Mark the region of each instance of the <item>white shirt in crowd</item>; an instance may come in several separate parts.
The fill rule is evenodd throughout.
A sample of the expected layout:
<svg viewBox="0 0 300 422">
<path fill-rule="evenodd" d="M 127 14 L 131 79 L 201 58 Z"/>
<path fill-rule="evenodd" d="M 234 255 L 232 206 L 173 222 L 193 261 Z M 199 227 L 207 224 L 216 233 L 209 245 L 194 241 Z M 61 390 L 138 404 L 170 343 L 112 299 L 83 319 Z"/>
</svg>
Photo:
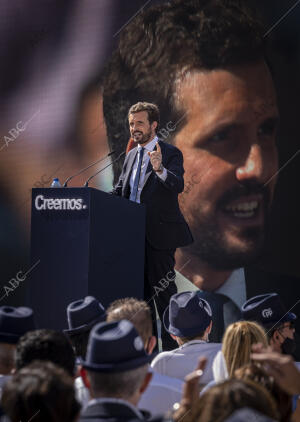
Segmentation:
<svg viewBox="0 0 300 422">
<path fill-rule="evenodd" d="M 224 356 L 222 351 L 220 350 L 216 355 L 213 362 L 212 366 L 212 370 L 214 379 L 212 381 L 205 385 L 205 386 L 201 391 L 200 395 L 202 395 L 210 388 L 218 383 L 223 381 L 229 378 L 228 372 Z"/>
<path fill-rule="evenodd" d="M 193 340 L 184 344 L 175 350 L 163 352 L 157 355 L 152 362 L 151 365 L 154 371 L 167 376 L 177 378 L 183 381 L 186 376 L 187 375 L 196 369 L 200 357 L 203 356 L 207 358 L 207 363 L 200 381 L 201 384 L 206 384 L 213 379 L 212 366 L 213 361 L 216 355 L 221 348 L 221 343 L 208 343 L 202 340 Z"/>
<path fill-rule="evenodd" d="M 85 386 L 81 376 L 78 376 L 75 380 L 75 392 L 77 400 L 79 401 L 83 408 L 86 406 L 91 399 L 89 391 Z"/>
<path fill-rule="evenodd" d="M 138 404 L 138 408 L 149 411 L 153 416 L 161 415 L 173 409 L 173 405 L 181 400 L 184 382 L 178 379 L 173 378 L 154 372 L 150 383 L 148 387 L 142 396 Z"/>
</svg>

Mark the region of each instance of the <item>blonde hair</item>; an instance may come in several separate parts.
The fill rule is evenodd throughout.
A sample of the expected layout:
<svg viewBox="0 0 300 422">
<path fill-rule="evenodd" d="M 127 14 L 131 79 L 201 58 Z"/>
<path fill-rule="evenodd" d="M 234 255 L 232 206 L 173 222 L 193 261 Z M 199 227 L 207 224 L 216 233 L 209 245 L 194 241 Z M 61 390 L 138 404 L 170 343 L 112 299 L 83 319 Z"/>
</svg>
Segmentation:
<svg viewBox="0 0 300 422">
<path fill-rule="evenodd" d="M 111 303 L 108 308 L 106 312 L 107 316 L 107 322 L 118 321 L 124 319 L 131 321 L 138 332 L 144 343 L 145 346 L 147 341 L 152 335 L 152 321 L 151 310 L 149 306 L 145 301 L 130 297 L 128 298 L 124 298 L 118 299 Z"/>
<path fill-rule="evenodd" d="M 239 321 L 228 326 L 225 332 L 223 339 L 222 351 L 224 356 L 229 376 L 231 378 L 234 374 L 235 370 L 250 362 L 251 348 L 253 344 L 262 343 L 264 347 L 268 346 L 267 336 L 263 328 L 258 323 L 247 321 Z"/>
</svg>

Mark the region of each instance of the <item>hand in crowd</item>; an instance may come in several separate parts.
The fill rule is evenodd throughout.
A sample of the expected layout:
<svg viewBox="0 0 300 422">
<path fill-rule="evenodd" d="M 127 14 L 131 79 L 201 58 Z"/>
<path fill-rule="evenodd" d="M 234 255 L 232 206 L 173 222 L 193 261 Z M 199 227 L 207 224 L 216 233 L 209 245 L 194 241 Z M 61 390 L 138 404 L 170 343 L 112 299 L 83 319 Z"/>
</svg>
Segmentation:
<svg viewBox="0 0 300 422">
<path fill-rule="evenodd" d="M 182 397 L 179 408 L 174 412 L 173 417 L 174 421 L 178 421 L 183 418 L 186 413 L 190 411 L 193 404 L 199 399 L 200 391 L 200 384 L 199 382 L 205 368 L 207 361 L 206 357 L 200 357 L 197 367 L 192 373 L 188 374 L 185 378 L 185 382 L 184 384 Z"/>
<path fill-rule="evenodd" d="M 272 351 L 271 347 L 265 348 L 260 344 L 257 344 L 252 346 L 253 353 L 251 355 L 251 359 L 262 363 L 265 370 L 267 374 L 273 377 L 276 382 L 283 390 L 292 395 L 300 395 L 300 372 L 296 366 L 294 362 L 292 357 L 288 355 L 285 355 Z"/>
</svg>

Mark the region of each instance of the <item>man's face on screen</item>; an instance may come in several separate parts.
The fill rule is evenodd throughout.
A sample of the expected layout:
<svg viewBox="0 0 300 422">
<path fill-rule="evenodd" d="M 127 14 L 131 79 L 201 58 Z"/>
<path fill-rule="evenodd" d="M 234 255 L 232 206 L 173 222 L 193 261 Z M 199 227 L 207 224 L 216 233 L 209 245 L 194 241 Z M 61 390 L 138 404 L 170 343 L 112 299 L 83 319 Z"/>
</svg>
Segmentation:
<svg viewBox="0 0 300 422">
<path fill-rule="evenodd" d="M 176 100 L 186 113 L 186 124 L 175 136 L 174 142 L 184 155 L 185 183 L 191 182 L 190 189 L 180 196 L 180 205 L 193 233 L 195 241 L 189 248 L 192 253 L 216 269 L 233 269 L 252 261 L 262 249 L 265 224 L 275 186 L 276 172 L 278 168 L 277 151 L 275 143 L 278 115 L 275 92 L 270 74 L 265 64 L 261 63 L 209 71 L 196 70 L 189 73 L 176 85 Z"/>
</svg>

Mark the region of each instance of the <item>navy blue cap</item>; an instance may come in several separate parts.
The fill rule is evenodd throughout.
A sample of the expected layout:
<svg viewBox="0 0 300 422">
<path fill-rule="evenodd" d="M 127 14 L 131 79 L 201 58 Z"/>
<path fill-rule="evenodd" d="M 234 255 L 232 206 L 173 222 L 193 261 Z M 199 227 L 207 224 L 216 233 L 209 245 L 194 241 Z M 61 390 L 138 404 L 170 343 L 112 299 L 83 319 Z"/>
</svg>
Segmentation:
<svg viewBox="0 0 300 422">
<path fill-rule="evenodd" d="M 146 354 L 142 340 L 132 323 L 126 320 L 111 322 L 103 322 L 96 325 L 92 330 L 89 337 L 86 359 L 82 362 L 82 366 L 89 370 L 97 372 L 120 372 L 135 369 L 148 363 L 153 359 L 154 355 L 150 355 Z"/>
<path fill-rule="evenodd" d="M 91 296 L 86 296 L 85 298 L 73 302 L 68 305 L 67 309 L 68 329 L 62 330 L 67 334 L 77 334 L 86 331 L 90 330 L 94 325 L 106 319 L 106 314 L 105 309 L 99 301 L 95 297 Z"/>
<path fill-rule="evenodd" d="M 0 342 L 3 343 L 16 344 L 21 336 L 23 336 L 26 332 L 31 331 L 36 329 L 36 325 L 34 320 L 32 308 L 24 307 L 0 306 Z"/>
<path fill-rule="evenodd" d="M 200 297 L 200 292 L 196 291 L 192 292 L 184 292 L 173 295 L 170 300 L 170 305 L 165 309 L 163 317 L 163 322 L 166 330 L 170 333 L 178 337 L 191 337 L 196 336 L 207 328 L 212 320 L 212 313 L 210 305 L 207 301 Z"/>
<path fill-rule="evenodd" d="M 287 311 L 285 307 L 281 301 L 279 295 L 276 293 L 269 293 L 267 294 L 259 295 L 251 298 L 244 303 L 241 309 L 242 313 L 242 318 L 245 320 L 255 321 L 269 328 L 272 324 L 273 326 L 287 322 L 293 321 L 297 318 L 295 314 Z"/>
</svg>

